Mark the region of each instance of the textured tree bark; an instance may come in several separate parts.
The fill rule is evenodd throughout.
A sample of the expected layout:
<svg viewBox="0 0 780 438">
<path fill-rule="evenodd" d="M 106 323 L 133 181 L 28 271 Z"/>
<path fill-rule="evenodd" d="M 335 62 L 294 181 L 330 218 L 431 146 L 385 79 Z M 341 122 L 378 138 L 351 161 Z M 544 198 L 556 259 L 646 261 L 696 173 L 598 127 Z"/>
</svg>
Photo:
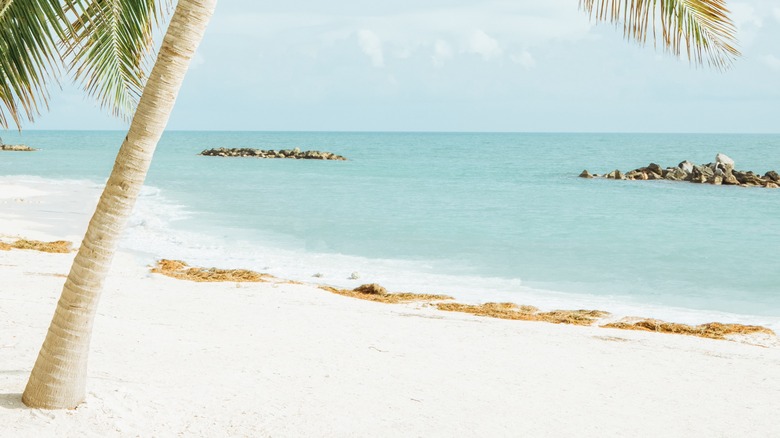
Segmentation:
<svg viewBox="0 0 780 438">
<path fill-rule="evenodd" d="M 164 130 L 191 60 L 202 38 L 218 0 L 179 0 L 165 36 L 156 61 L 141 97 L 129 130 L 120 149 L 113 169 L 72 266 L 46 337 L 22 397 L 26 406 L 49 409 L 72 409 L 84 401 L 88 358 L 92 327 L 104 280 L 109 270 L 119 239 L 133 208 L 146 176 L 156 146 Z"/>
</svg>

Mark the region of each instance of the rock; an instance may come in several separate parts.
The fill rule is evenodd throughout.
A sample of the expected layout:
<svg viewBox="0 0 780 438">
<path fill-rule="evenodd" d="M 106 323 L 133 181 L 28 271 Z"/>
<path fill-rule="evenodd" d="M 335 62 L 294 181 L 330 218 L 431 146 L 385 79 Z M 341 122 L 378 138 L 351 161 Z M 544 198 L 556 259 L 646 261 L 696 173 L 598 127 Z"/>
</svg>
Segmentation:
<svg viewBox="0 0 780 438">
<path fill-rule="evenodd" d="M 320 273 L 316 273 L 312 275 L 312 277 L 317 278 L 323 278 L 324 276 L 324 274 Z"/>
<path fill-rule="evenodd" d="M 595 178 L 587 171 L 589 170 L 583 170 L 583 171 L 579 176 L 579 177 L 584 178 L 590 179 Z"/>
<path fill-rule="evenodd" d="M 350 275 L 349 279 L 354 280 L 361 278 L 358 272 L 354 272 Z"/>
<path fill-rule="evenodd" d="M 621 180 L 657 180 L 664 179 L 672 181 L 687 181 L 702 184 L 706 183 L 714 185 L 739 185 L 745 187 L 755 187 L 780 188 L 780 173 L 773 171 L 768 171 L 763 177 L 751 171 L 744 172 L 733 169 L 733 160 L 723 154 L 718 154 L 715 163 L 710 163 L 698 165 L 694 164 L 689 161 L 683 161 L 676 167 L 663 168 L 655 163 L 651 163 L 647 166 L 632 170 L 624 174 L 617 169 L 603 176 L 608 179 Z M 588 178 L 600 177 L 598 174 L 591 174 L 585 169 L 579 177 Z"/>
<path fill-rule="evenodd" d="M 726 167 L 731 167 L 732 169 L 735 167 L 735 163 L 733 159 L 724 154 L 720 153 L 719 152 L 716 156 L 716 162 L 720 164 L 722 164 Z"/>
<path fill-rule="evenodd" d="M 303 151 L 299 148 L 295 148 L 291 150 L 279 150 L 281 151 L 244 148 L 234 148 L 230 149 L 224 148 L 215 148 L 202 151 L 199 155 L 208 156 L 231 157 L 279 158 L 298 159 L 311 159 L 328 160 L 347 161 L 345 157 L 330 152 L 312 151 Z"/>
<path fill-rule="evenodd" d="M 691 174 L 691 181 L 695 183 L 705 183 L 709 180 L 715 175 L 714 170 L 707 166 L 701 166 L 695 165 Z"/>
<path fill-rule="evenodd" d="M 709 178 L 715 175 L 715 172 L 714 167 L 704 166 L 699 166 L 698 168 L 701 173 Z M 694 172 L 696 172 L 696 168 L 694 168 Z"/>
<path fill-rule="evenodd" d="M 667 173 L 665 178 L 670 180 L 677 181 L 683 181 L 688 175 L 683 169 L 678 167 L 673 169 Z"/>
<path fill-rule="evenodd" d="M 723 180 L 723 184 L 726 185 L 738 185 L 739 183 L 738 179 L 733 175 L 733 172 L 731 168 L 727 168 L 722 172 L 724 173 Z"/>
<path fill-rule="evenodd" d="M 636 169 L 626 173 L 625 176 L 628 179 L 634 179 L 641 178 L 641 175 L 642 173 L 640 169 Z"/>
<path fill-rule="evenodd" d="M 0 144 L 0 151 L 24 152 L 28 152 L 37 151 L 37 149 L 31 147 L 26 145 L 14 145 Z"/>
<path fill-rule="evenodd" d="M 733 170 L 733 174 L 736 178 L 739 183 L 744 185 L 751 186 L 765 186 L 766 181 L 756 175 L 751 171 L 746 172 L 734 171 Z"/>
<path fill-rule="evenodd" d="M 715 185 L 722 185 L 723 181 L 723 177 L 719 175 L 714 175 L 707 180 L 708 183 Z"/>
<path fill-rule="evenodd" d="M 688 174 L 692 174 L 695 165 L 691 162 L 686 160 L 678 164 L 678 167 L 684 171 Z"/>
<path fill-rule="evenodd" d="M 353 291 L 365 294 L 378 295 L 386 295 L 388 294 L 387 290 L 383 287 L 377 284 L 364 284 L 354 289 Z"/>
</svg>

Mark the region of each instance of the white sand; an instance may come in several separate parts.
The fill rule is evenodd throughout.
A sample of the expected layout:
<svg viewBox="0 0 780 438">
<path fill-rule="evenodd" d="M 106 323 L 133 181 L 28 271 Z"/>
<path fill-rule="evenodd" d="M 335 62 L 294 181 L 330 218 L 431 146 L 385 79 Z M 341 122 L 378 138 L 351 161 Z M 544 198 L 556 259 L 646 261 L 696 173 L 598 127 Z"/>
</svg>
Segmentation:
<svg viewBox="0 0 780 438">
<path fill-rule="evenodd" d="M 24 202 L 24 198 L 40 196 L 46 193 L 23 185 L 11 184 L 4 184 L 0 193 L 0 200 L 15 199 L 20 202 Z"/>
<path fill-rule="evenodd" d="M 153 275 L 132 255 L 119 253 L 108 281 L 97 318 L 91 354 L 87 402 L 74 411 L 41 411 L 23 407 L 19 397 L 43 339 L 64 279 L 50 274 L 66 274 L 73 256 L 15 250 L 0 252 L 0 437 L 138 436 L 279 437 L 318 436 L 553 436 L 780 436 L 780 346 L 765 347 L 681 336 L 479 318 L 411 305 L 385 305 L 336 296 L 309 286 L 258 284 L 195 284 Z M 0 209 L 0 236 L 40 233 L 33 224 L 4 216 Z"/>
</svg>

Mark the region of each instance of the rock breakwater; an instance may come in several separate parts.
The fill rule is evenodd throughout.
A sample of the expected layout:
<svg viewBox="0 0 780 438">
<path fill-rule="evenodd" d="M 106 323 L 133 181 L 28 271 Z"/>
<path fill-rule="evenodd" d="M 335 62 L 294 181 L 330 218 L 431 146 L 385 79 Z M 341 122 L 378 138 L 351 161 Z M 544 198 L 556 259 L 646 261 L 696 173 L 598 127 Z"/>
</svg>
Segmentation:
<svg viewBox="0 0 780 438">
<path fill-rule="evenodd" d="M 36 149 L 26 145 L 16 145 L 0 144 L 0 151 L 5 151 L 26 152 L 30 152 L 38 150 Z"/>
<path fill-rule="evenodd" d="M 732 185 L 746 187 L 780 188 L 780 174 L 774 171 L 766 172 L 763 176 L 752 171 L 742 171 L 734 169 L 735 161 L 728 156 L 718 153 L 714 163 L 702 164 L 698 165 L 686 160 L 680 163 L 675 167 L 668 167 L 664 168 L 655 163 L 623 173 L 619 169 L 605 174 L 592 174 L 585 169 L 579 176 L 583 178 L 602 178 L 618 180 L 664 180 L 717 185 Z"/>
<path fill-rule="evenodd" d="M 215 148 L 202 151 L 199 155 L 207 156 L 230 157 L 274 158 L 301 159 L 326 160 L 347 161 L 345 157 L 329 152 L 319 151 L 313 150 L 303 151 L 299 148 L 280 150 L 267 150 L 247 148 Z"/>
</svg>

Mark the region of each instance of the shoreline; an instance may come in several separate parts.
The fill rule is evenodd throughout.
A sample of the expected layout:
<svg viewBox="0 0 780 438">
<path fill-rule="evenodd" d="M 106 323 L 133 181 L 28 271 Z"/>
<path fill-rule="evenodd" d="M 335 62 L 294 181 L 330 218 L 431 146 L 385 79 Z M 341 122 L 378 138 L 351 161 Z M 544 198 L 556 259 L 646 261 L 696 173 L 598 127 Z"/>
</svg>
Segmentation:
<svg viewBox="0 0 780 438">
<path fill-rule="evenodd" d="M 342 289 L 331 285 L 312 283 L 276 277 L 270 274 L 244 269 L 229 269 L 191 266 L 184 261 L 161 259 L 154 264 L 145 266 L 150 274 L 157 274 L 185 282 L 206 283 L 234 283 L 238 289 L 245 283 L 266 283 L 304 286 L 351 298 L 387 304 L 413 304 L 436 309 L 440 311 L 462 313 L 489 318 L 530 322 L 540 322 L 612 329 L 681 335 L 736 342 L 761 347 L 780 347 L 780 339 L 775 331 L 767 327 L 714 321 L 693 325 L 647 317 L 618 315 L 598 309 L 557 309 L 545 312 L 534 306 L 509 302 L 487 302 L 476 304 L 458 302 L 456 298 L 448 295 L 424 294 L 412 292 L 391 292 L 379 284 L 364 284 L 354 289 Z M 57 241 L 47 242 L 18 238 L 14 240 L 0 234 L 0 251 L 21 250 L 63 254 L 74 253 L 78 250 L 70 241 Z M 67 274 L 44 274 L 65 278 Z"/>
<path fill-rule="evenodd" d="M 238 288 L 244 283 L 265 283 L 290 284 L 311 287 L 346 297 L 388 304 L 406 304 L 413 303 L 447 312 L 456 312 L 497 319 L 540 322 L 624 330 L 631 330 L 683 335 L 738 342 L 763 347 L 780 347 L 780 340 L 775 332 L 767 327 L 751 325 L 730 324 L 714 321 L 694 326 L 644 317 L 614 315 L 606 311 L 595 309 L 560 309 L 544 312 L 534 306 L 512 302 L 471 304 L 458 302 L 454 297 L 447 295 L 424 294 L 412 292 L 392 292 L 377 284 L 365 284 L 353 289 L 343 289 L 327 285 L 310 283 L 275 277 L 269 274 L 243 269 L 225 269 L 217 267 L 203 267 L 191 266 L 184 261 L 161 259 L 149 269 L 151 273 L 163 275 L 177 280 L 199 283 L 235 283 Z"/>
<path fill-rule="evenodd" d="M 776 414 L 780 409 L 780 344 L 760 345 L 668 334 L 532 321 L 515 321 L 440 310 L 422 302 L 387 304 L 324 291 L 316 285 L 284 281 L 260 282 L 195 283 L 151 273 L 149 256 L 120 249 L 106 281 L 93 332 L 85 403 L 72 411 L 43 411 L 24 407 L 20 396 L 42 342 L 75 252 L 54 254 L 15 249 L 0 252 L 0 418 L 5 433 L 20 437 L 97 435 L 102 437 L 143 436 L 434 436 L 530 436 L 547 437 L 771 435 L 776 429 Z M 54 211 L 31 196 L 20 203 L 0 180 L 3 210 L 0 214 L 0 237 L 9 242 L 9 235 L 43 240 L 78 239 L 76 217 Z M 63 223 L 36 223 L 23 213 L 27 207 L 44 209 Z M 60 206 L 70 208 L 67 197 Z M 59 233 L 70 226 L 73 233 Z"/>
<path fill-rule="evenodd" d="M 19 400 L 59 296 L 63 279 L 75 253 L 57 254 L 14 250 L 0 252 L 0 424 L 11 436 L 75 436 L 87 433 L 103 436 L 360 436 L 515 436 L 521 432 L 530 436 L 656 436 L 771 435 L 776 429 L 775 413 L 780 409 L 780 349 L 694 337 L 527 321 L 510 321 L 442 311 L 417 303 L 387 305 L 328 293 L 310 285 L 280 283 L 195 283 L 153 274 L 136 255 L 121 251 L 117 254 L 97 313 L 91 349 L 86 402 L 73 411 L 44 411 L 26 408 Z"/>
<path fill-rule="evenodd" d="M 222 268 L 256 270 L 293 281 L 351 289 L 365 283 L 377 283 L 394 290 L 414 291 L 419 293 L 452 295 L 462 304 L 480 304 L 488 302 L 510 302 L 538 307 L 543 311 L 562 309 L 597 309 L 613 314 L 615 322 L 623 318 L 660 320 L 695 325 L 717 321 L 730 324 L 759 325 L 780 333 L 780 316 L 753 315 L 643 303 L 622 297 L 577 294 L 529 287 L 513 280 L 425 273 L 425 282 L 407 285 L 398 278 L 416 278 L 421 272 L 409 270 L 411 263 L 399 265 L 394 261 L 365 259 L 350 256 L 323 254 L 306 254 L 278 249 L 271 258 L 282 268 L 263 269 L 268 260 L 257 263 L 246 259 L 221 262 L 220 252 L 204 257 L 215 249 L 213 242 L 206 241 L 201 248 L 179 248 L 181 235 L 172 238 L 166 234 L 179 232 L 153 215 L 162 214 L 170 221 L 188 215 L 180 206 L 156 203 L 159 190 L 150 186 L 145 192 L 130 223 L 120 250 L 131 253 L 148 265 L 165 258 L 181 259 L 198 266 L 217 266 Z M 27 238 L 47 241 L 70 240 L 76 245 L 81 239 L 101 188 L 100 184 L 87 180 L 55 180 L 32 176 L 0 176 L 0 205 L 4 206 L 4 214 L 0 214 L 0 236 Z M 316 277 L 320 272 L 311 267 L 333 258 L 339 259 L 341 274 Z M 149 242 L 170 240 L 167 251 L 149 252 Z M 348 277 L 354 266 L 367 266 L 366 270 L 360 269 L 362 278 L 352 279 Z M 189 237 L 194 240 L 209 236 L 195 235 Z M 372 262 L 381 264 L 373 270 Z"/>
</svg>

